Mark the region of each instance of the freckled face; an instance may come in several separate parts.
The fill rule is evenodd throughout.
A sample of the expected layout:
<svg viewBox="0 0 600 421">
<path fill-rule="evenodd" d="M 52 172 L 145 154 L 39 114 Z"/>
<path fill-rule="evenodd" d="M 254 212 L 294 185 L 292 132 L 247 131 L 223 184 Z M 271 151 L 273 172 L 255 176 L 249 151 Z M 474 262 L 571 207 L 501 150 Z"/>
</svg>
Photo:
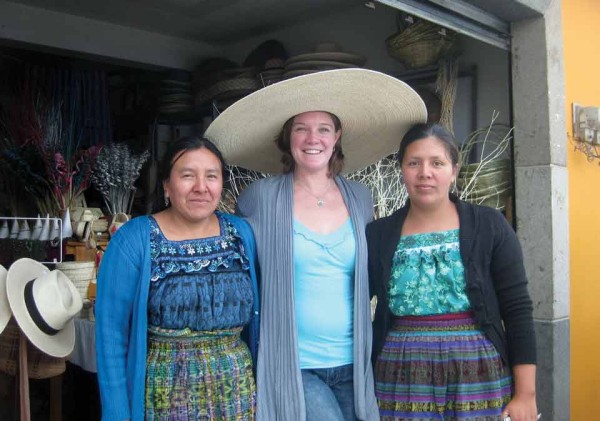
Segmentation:
<svg viewBox="0 0 600 421">
<path fill-rule="evenodd" d="M 423 206 L 429 206 L 439 204 L 447 200 L 451 185 L 456 177 L 458 169 L 453 163 L 443 143 L 435 137 L 430 136 L 414 142 L 407 147 L 401 165 L 402 173 L 409 197 L 413 203 Z"/>
<path fill-rule="evenodd" d="M 291 154 L 295 162 L 297 169 L 313 172 L 321 170 L 328 170 L 329 161 L 333 153 L 334 148 L 341 135 L 341 130 L 335 131 L 335 125 L 330 115 L 325 112 L 316 111 L 303 113 L 295 116 L 291 130 L 290 144 Z"/>
<path fill-rule="evenodd" d="M 211 216 L 217 208 L 221 195 L 223 187 L 222 169 L 220 160 L 205 147 L 184 152 L 176 161 L 171 170 L 169 179 L 163 182 L 165 194 L 171 201 L 171 211 L 176 213 L 180 217 L 191 222 L 199 222 Z"/>
</svg>

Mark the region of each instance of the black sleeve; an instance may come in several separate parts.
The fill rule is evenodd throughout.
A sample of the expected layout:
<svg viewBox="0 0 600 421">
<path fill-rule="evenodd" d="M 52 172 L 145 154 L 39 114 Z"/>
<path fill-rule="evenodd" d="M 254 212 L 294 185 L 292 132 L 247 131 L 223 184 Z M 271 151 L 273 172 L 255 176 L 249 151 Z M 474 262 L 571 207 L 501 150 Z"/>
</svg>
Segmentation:
<svg viewBox="0 0 600 421">
<path fill-rule="evenodd" d="M 492 223 L 494 227 L 494 242 L 490 265 L 490 269 L 499 306 L 501 316 L 503 321 L 507 339 L 508 355 L 511 366 L 517 364 L 536 364 L 536 345 L 533 321 L 533 305 L 527 287 L 528 282 L 525 271 L 521 247 L 514 231 L 503 216 L 495 210 Z"/>
</svg>

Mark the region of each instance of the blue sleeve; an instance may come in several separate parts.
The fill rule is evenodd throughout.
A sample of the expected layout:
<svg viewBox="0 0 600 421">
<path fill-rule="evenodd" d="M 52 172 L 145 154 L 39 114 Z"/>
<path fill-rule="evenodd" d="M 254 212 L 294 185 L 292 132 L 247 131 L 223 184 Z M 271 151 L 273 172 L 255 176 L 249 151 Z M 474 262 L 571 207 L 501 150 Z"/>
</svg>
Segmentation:
<svg viewBox="0 0 600 421">
<path fill-rule="evenodd" d="M 132 232 L 123 226 L 111 240 L 101 262 L 97 282 L 96 321 L 95 325 L 97 368 L 102 407 L 102 419 L 106 421 L 131 419 L 131 404 L 132 398 L 129 394 L 129 388 L 127 382 L 127 356 L 130 351 L 129 342 L 132 314 L 140 276 L 141 262 L 128 252 L 126 231 Z"/>
<path fill-rule="evenodd" d="M 243 336 L 247 343 L 251 353 L 253 362 L 253 367 L 256 367 L 256 363 L 258 354 L 259 334 L 260 322 L 259 311 L 260 307 L 259 302 L 259 284 L 258 261 L 256 251 L 256 246 L 254 234 L 249 224 L 244 220 L 238 217 L 230 215 L 225 215 L 234 225 L 240 234 L 244 247 L 245 251 L 250 263 L 250 269 L 253 287 L 253 297 L 254 301 L 253 308 L 253 313 L 250 322 L 244 329 Z"/>
</svg>

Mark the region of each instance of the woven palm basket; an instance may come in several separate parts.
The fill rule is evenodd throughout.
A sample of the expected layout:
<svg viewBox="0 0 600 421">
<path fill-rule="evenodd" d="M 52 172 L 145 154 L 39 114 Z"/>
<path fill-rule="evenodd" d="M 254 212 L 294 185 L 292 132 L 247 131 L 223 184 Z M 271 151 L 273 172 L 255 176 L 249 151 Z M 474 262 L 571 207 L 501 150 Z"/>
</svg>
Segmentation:
<svg viewBox="0 0 600 421">
<path fill-rule="evenodd" d="M 460 171 L 457 180 L 457 185 L 460 191 L 469 189 L 467 201 L 492 207 L 500 210 L 504 209 L 507 200 L 512 193 L 513 184 L 512 180 L 510 160 L 506 159 L 498 159 L 487 163 L 478 171 L 476 171 L 480 164 L 478 163 L 464 165 Z"/>
<path fill-rule="evenodd" d="M 409 69 L 415 69 L 425 67 L 435 63 L 452 49 L 455 44 L 456 37 L 456 33 L 441 27 L 428 21 L 418 20 L 418 21 L 404 29 L 392 35 L 385 40 L 387 51 L 389 56 L 400 61 Z"/>
<path fill-rule="evenodd" d="M 80 294 L 81 297 L 84 302 L 88 299 L 88 290 L 90 282 L 96 281 L 96 266 L 94 261 L 76 261 L 74 262 L 64 262 L 56 264 L 56 268 L 65 274 L 69 278 Z"/>
</svg>

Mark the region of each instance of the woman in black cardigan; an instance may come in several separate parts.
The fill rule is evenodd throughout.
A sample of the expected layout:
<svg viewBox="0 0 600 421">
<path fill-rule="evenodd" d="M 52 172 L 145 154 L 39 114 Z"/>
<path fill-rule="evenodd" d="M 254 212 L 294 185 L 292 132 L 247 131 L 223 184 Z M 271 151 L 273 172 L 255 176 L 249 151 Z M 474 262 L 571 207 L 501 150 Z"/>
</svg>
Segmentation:
<svg viewBox="0 0 600 421">
<path fill-rule="evenodd" d="M 379 297 L 374 322 L 374 351 L 376 391 L 382 420 L 497 420 L 510 416 L 513 421 L 534 421 L 537 415 L 535 387 L 536 347 L 532 316 L 532 303 L 528 293 L 521 249 L 514 231 L 497 210 L 464 202 L 448 192 L 458 173 L 458 152 L 452 135 L 441 125 L 416 125 L 403 138 L 397 155 L 409 197 L 408 204 L 390 216 L 373 222 L 367 226 L 371 294 Z"/>
</svg>

